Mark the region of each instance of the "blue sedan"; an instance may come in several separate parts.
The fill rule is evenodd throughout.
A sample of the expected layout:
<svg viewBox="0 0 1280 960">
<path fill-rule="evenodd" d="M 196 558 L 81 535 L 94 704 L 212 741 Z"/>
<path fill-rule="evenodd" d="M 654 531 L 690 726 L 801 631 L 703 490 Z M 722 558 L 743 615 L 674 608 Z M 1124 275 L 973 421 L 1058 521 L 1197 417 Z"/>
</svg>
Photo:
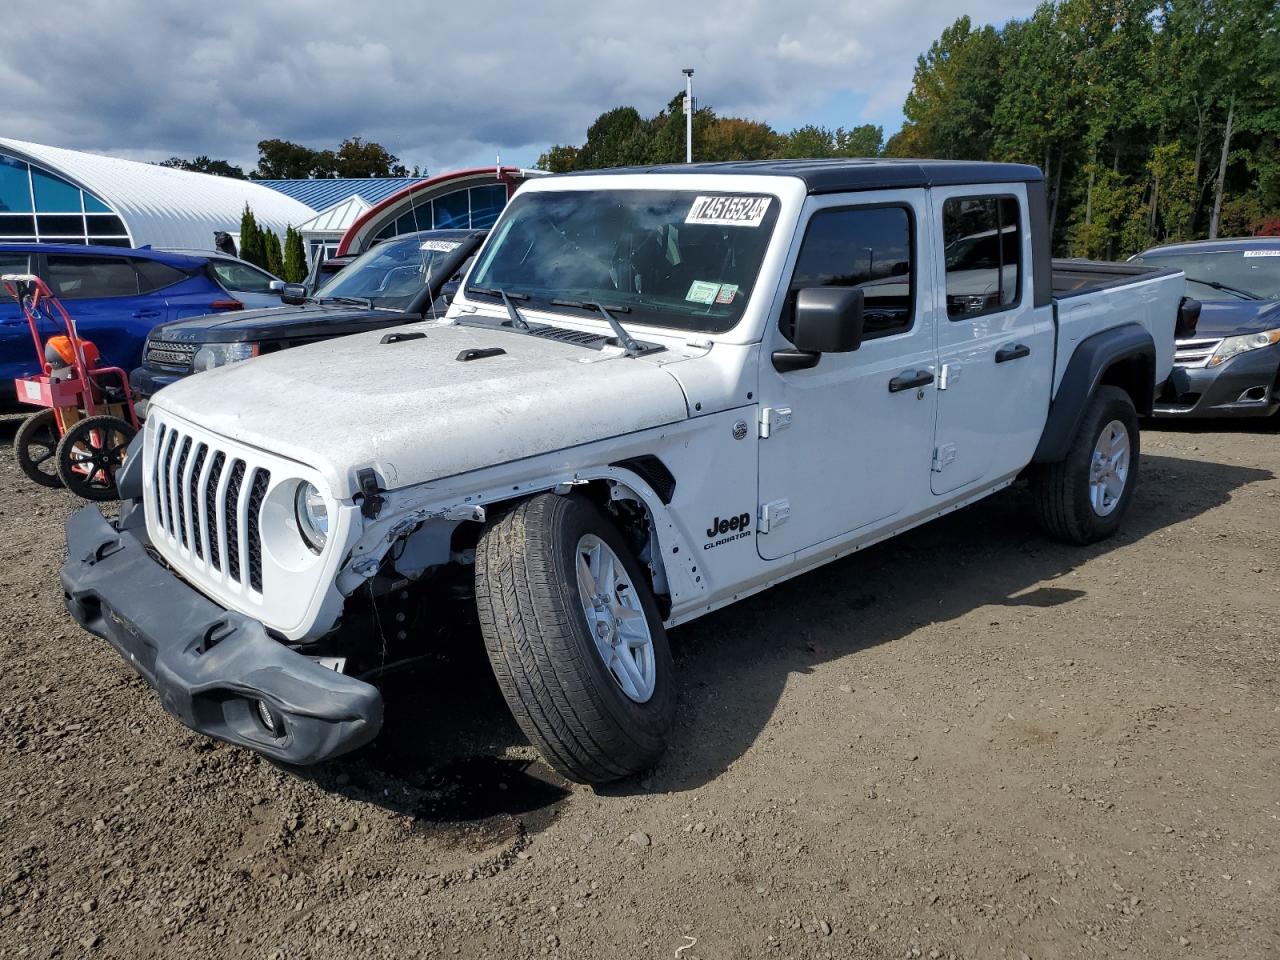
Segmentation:
<svg viewBox="0 0 1280 960">
<path fill-rule="evenodd" d="M 42 276 L 76 322 L 81 336 L 97 345 L 105 364 L 129 370 L 138 365 L 146 336 L 157 324 L 224 311 L 280 306 L 278 279 L 248 263 L 219 253 L 181 253 L 144 249 L 30 243 L 26 244 L 0 244 L 0 274 L 33 273 Z M 0 293 L 0 403 L 8 407 L 16 399 L 12 379 L 40 372 L 40 366 L 20 304 Z M 50 326 L 44 337 L 61 331 Z"/>
</svg>

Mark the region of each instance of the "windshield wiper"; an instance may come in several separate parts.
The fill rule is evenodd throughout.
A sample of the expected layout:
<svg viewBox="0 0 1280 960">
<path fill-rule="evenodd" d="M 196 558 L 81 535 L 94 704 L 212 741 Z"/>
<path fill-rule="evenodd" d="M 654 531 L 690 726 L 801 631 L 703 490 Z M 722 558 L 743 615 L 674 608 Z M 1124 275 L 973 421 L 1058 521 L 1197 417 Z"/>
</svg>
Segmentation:
<svg viewBox="0 0 1280 960">
<path fill-rule="evenodd" d="M 506 307 L 511 324 L 515 328 L 526 333 L 530 331 L 530 326 L 518 309 L 512 301 L 517 300 L 526 301 L 530 299 L 528 294 L 514 291 L 509 293 L 501 288 L 491 288 L 470 286 L 465 289 L 468 294 L 476 293 L 482 295 L 500 299 Z"/>
<path fill-rule="evenodd" d="M 1261 300 L 1265 298 L 1245 290 L 1227 285 L 1216 281 L 1194 277 L 1187 275 L 1186 280 L 1210 287 L 1214 289 L 1236 294 L 1251 300 Z"/>
<path fill-rule="evenodd" d="M 589 302 L 584 304 L 584 309 L 596 309 L 610 325 L 617 339 L 622 345 L 628 356 L 635 357 L 640 355 L 643 351 L 622 325 L 602 303 Z"/>
<path fill-rule="evenodd" d="M 370 299 L 357 297 L 345 296 L 327 296 L 329 297 L 317 298 L 313 301 L 319 304 L 334 302 L 332 303 L 344 303 L 362 306 L 367 309 L 374 309 L 373 303 Z"/>
</svg>

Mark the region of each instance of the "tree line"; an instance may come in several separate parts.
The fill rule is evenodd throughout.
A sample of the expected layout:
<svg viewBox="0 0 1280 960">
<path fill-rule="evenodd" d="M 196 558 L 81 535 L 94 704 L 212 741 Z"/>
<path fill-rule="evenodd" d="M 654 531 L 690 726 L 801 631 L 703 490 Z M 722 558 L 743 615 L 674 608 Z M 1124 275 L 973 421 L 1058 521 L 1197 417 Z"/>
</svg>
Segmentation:
<svg viewBox="0 0 1280 960">
<path fill-rule="evenodd" d="M 344 139 L 336 149 L 316 149 L 281 139 L 266 139 L 258 143 L 259 158 L 256 168 L 246 173 L 242 167 L 203 155 L 188 159 L 175 156 L 161 162 L 160 166 L 240 179 L 314 179 L 421 176 L 421 171 L 415 166 L 412 171 L 380 144 L 357 137 Z"/>
<path fill-rule="evenodd" d="M 833 130 L 809 125 L 783 134 L 756 120 L 717 116 L 709 107 L 694 110 L 693 159 L 712 161 L 795 157 L 878 156 L 1014 161 L 1039 165 L 1046 177 L 1055 250 L 1068 255 L 1107 258 L 1125 257 L 1154 243 L 1259 232 L 1280 234 L 1280 7 L 1272 0 L 1066 0 L 1042 3 L 1028 19 L 977 28 L 966 15 L 959 18 L 919 57 L 904 108 L 904 127 L 884 142 L 880 128 L 869 125 Z M 555 172 L 684 160 L 683 94 L 654 117 L 644 118 L 634 107 L 618 107 L 597 117 L 581 146 L 555 145 L 539 158 L 538 167 Z"/>
</svg>

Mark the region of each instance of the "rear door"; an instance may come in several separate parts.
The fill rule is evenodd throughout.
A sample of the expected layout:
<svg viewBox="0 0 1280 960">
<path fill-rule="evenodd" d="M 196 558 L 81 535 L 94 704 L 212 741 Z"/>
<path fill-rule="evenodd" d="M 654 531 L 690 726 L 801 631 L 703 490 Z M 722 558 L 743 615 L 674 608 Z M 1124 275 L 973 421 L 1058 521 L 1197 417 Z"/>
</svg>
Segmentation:
<svg viewBox="0 0 1280 960">
<path fill-rule="evenodd" d="M 126 372 L 138 365 L 143 340 L 150 329 L 163 318 L 163 300 L 156 296 L 143 296 L 139 274 L 128 256 L 50 253 L 42 256 L 44 277 L 55 295 L 59 298 L 77 326 L 80 335 L 96 344 L 105 365 L 122 367 Z"/>
<path fill-rule="evenodd" d="M 1021 469 L 1030 461 L 1046 419 L 1053 365 L 1054 331 L 1051 305 L 1036 309 L 1033 303 L 1031 237 L 1025 185 L 981 185 L 932 189 L 936 289 L 938 293 L 938 409 L 930 487 L 935 495 L 953 494 L 966 487 L 998 482 Z"/>
<path fill-rule="evenodd" d="M 11 396 L 13 391 L 11 380 L 15 377 L 38 373 L 40 368 L 21 305 L 0 288 L 0 396 Z M 0 253 L 0 274 L 29 272 L 29 255 L 25 253 Z"/>
</svg>

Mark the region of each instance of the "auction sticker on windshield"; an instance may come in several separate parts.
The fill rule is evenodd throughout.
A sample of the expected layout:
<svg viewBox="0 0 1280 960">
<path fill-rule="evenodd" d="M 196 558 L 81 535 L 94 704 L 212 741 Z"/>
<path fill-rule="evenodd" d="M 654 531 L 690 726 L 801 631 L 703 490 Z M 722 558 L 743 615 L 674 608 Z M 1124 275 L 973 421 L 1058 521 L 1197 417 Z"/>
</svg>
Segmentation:
<svg viewBox="0 0 1280 960">
<path fill-rule="evenodd" d="M 759 227 L 769 207 L 772 198 L 765 196 L 700 196 L 696 197 L 686 218 L 686 223 L 693 224 L 732 226 Z"/>
<path fill-rule="evenodd" d="M 696 280 L 691 285 L 685 299 L 691 302 L 705 304 L 712 304 L 716 299 L 721 287 L 718 283 Z"/>
<path fill-rule="evenodd" d="M 437 240 L 426 240 L 420 246 L 420 250 L 427 251 L 447 253 L 457 249 L 460 245 L 460 242 Z"/>
<path fill-rule="evenodd" d="M 1273 250 L 1246 250 L 1243 254 L 1244 258 L 1257 257 L 1280 257 L 1280 248 Z"/>
</svg>

